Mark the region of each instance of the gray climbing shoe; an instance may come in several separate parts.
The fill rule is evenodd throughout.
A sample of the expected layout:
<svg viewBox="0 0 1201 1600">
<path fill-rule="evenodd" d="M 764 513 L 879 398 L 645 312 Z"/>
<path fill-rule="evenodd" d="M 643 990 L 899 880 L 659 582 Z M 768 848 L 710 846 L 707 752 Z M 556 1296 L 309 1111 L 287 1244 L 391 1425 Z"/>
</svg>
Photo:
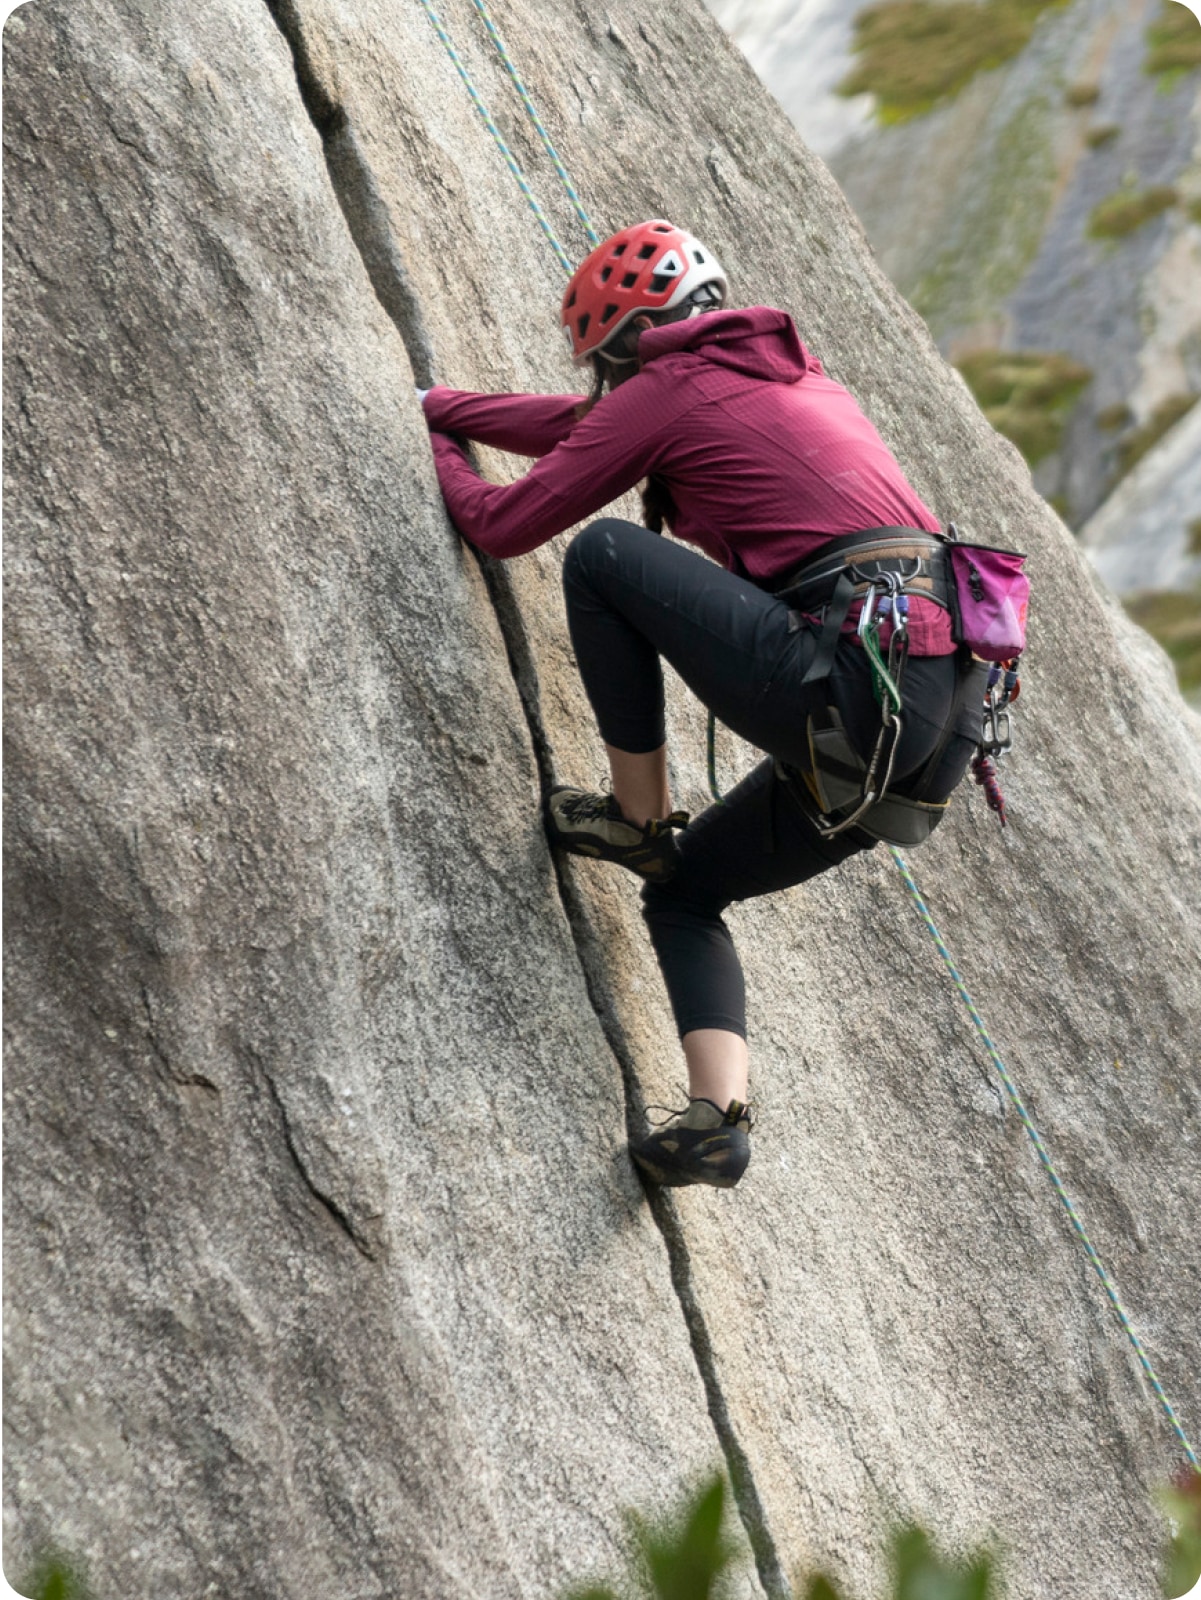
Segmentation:
<svg viewBox="0 0 1201 1600">
<path fill-rule="evenodd" d="M 747 1105 L 732 1099 L 725 1111 L 709 1099 L 692 1099 L 685 1110 L 671 1114 L 668 1120 L 642 1140 L 631 1143 L 630 1154 L 643 1173 L 657 1184 L 671 1187 L 698 1184 L 730 1189 L 738 1183 L 750 1161 L 749 1134 L 752 1126 Z"/>
<path fill-rule="evenodd" d="M 551 791 L 546 805 L 547 829 L 551 844 L 570 853 L 614 862 L 653 882 L 664 882 L 675 872 L 680 852 L 672 830 L 685 828 L 689 814 L 679 811 L 660 821 L 651 821 L 641 829 L 625 819 L 614 795 L 592 793 L 561 785 Z"/>
</svg>

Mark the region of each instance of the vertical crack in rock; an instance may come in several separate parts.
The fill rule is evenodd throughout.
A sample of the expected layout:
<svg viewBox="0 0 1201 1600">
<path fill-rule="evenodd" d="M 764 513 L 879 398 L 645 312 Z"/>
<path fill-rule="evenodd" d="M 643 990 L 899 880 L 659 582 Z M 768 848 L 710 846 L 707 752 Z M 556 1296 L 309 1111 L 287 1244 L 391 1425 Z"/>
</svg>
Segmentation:
<svg viewBox="0 0 1201 1600">
<path fill-rule="evenodd" d="M 432 345 L 403 259 L 396 248 L 384 200 L 343 106 L 330 94 L 312 60 L 295 0 L 264 0 L 291 53 L 300 94 L 308 115 L 321 139 L 333 190 L 377 297 L 405 341 L 417 385 L 428 388 L 434 383 Z"/>
<path fill-rule="evenodd" d="M 339 1229 L 347 1235 L 358 1252 L 370 1261 L 376 1261 L 381 1253 L 378 1246 L 369 1239 L 340 1205 L 318 1185 L 297 1143 L 288 1113 L 274 1080 L 266 1070 L 262 1059 L 250 1051 L 280 1124 L 285 1147 L 304 1186 Z"/>
<path fill-rule="evenodd" d="M 429 387 L 434 383 L 433 348 L 418 299 L 392 234 L 385 203 L 344 108 L 331 97 L 311 59 L 295 0 L 264 0 L 292 53 L 301 98 L 322 142 L 332 187 L 377 297 L 403 339 L 418 386 Z M 671 1280 L 682 1311 L 713 1423 L 763 1588 L 771 1600 L 791 1600 L 792 1591 L 785 1576 L 747 1456 L 738 1438 L 722 1390 L 711 1335 L 695 1290 L 687 1243 L 673 1199 L 665 1190 L 648 1189 L 649 1208 L 667 1250 Z M 559 891 L 591 1003 L 622 1073 L 629 1133 L 640 1133 L 645 1104 L 633 1058 L 608 991 L 605 960 L 571 869 L 559 859 L 554 860 Z M 524 714 L 543 790 L 547 792 L 555 780 L 552 746 L 540 714 L 540 690 L 535 659 L 512 581 L 502 563 L 477 554 Z M 308 1186 L 365 1254 L 369 1254 L 349 1220 L 315 1188 L 294 1146 L 281 1103 L 267 1080 L 282 1117 L 288 1148 Z"/>
</svg>

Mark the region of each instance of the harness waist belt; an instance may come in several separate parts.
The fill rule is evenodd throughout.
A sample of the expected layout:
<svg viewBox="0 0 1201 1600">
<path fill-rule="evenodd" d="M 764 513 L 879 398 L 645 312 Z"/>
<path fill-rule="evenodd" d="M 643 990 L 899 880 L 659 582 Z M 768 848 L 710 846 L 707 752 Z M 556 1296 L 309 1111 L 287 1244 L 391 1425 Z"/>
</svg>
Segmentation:
<svg viewBox="0 0 1201 1600">
<path fill-rule="evenodd" d="M 839 595 L 850 603 L 867 591 L 873 577 L 885 572 L 895 572 L 904 579 L 901 592 L 934 601 L 945 609 L 951 610 L 951 572 L 945 540 L 924 530 L 885 527 L 833 538 L 812 556 L 771 585 L 772 592 L 798 611 L 815 612 L 830 604 L 844 574 L 851 580 L 851 593 Z"/>
</svg>

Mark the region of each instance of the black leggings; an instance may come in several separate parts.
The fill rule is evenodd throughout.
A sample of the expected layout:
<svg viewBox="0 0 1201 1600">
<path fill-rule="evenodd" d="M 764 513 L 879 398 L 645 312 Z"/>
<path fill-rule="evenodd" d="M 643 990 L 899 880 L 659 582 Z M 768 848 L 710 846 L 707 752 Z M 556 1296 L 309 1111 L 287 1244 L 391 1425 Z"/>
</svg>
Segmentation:
<svg viewBox="0 0 1201 1600">
<path fill-rule="evenodd" d="M 879 730 L 880 714 L 872 693 L 870 665 L 861 647 L 841 641 L 829 679 L 817 685 L 802 685 L 818 636 L 779 599 L 685 548 L 624 520 L 606 519 L 591 524 L 570 545 L 563 569 L 568 621 L 581 675 L 605 742 L 630 753 L 652 752 L 666 740 L 661 655 L 723 724 L 773 757 L 795 767 L 808 767 L 807 712 L 829 702 L 838 707 L 853 743 L 866 754 Z M 719 804 L 709 807 L 680 835 L 681 865 L 671 881 L 644 889 L 644 912 L 681 1036 L 697 1028 L 720 1028 L 746 1036 L 743 972 L 722 915 L 729 904 L 793 886 L 842 862 L 873 842 L 854 830 L 827 841 L 802 809 L 799 781 L 777 782 L 771 758 L 762 763 Z M 894 773 L 899 786 L 926 762 L 939 743 L 956 697 L 957 663 L 953 656 L 909 659 L 906 667 L 904 732 Z M 927 800 L 942 800 L 961 778 L 978 737 L 978 706 L 974 695 L 968 717 L 958 719 Z"/>
</svg>

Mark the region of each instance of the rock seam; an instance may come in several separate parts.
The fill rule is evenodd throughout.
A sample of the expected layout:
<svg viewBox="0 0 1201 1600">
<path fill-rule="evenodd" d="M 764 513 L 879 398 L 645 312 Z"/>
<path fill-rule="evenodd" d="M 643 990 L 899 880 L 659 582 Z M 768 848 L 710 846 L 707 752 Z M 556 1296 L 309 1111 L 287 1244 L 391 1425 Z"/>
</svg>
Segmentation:
<svg viewBox="0 0 1201 1600">
<path fill-rule="evenodd" d="M 321 141 L 333 191 L 378 301 L 395 326 L 406 349 L 418 387 L 431 387 L 435 381 L 433 350 L 419 301 L 388 227 L 387 212 L 346 110 L 329 95 L 313 64 L 294 0 L 263 0 L 290 52 L 303 105 Z M 648 1204 L 668 1256 L 669 1269 L 741 1519 L 751 1547 L 761 1583 L 770 1600 L 791 1600 L 792 1592 L 779 1557 L 749 1459 L 738 1438 L 720 1382 L 711 1334 L 694 1288 L 690 1258 L 677 1207 L 668 1191 L 648 1188 Z M 640 1133 L 646 1107 L 640 1082 L 622 1027 L 607 994 L 603 953 L 591 927 L 585 904 L 569 867 L 552 853 L 561 901 L 593 1009 L 622 1074 L 628 1133 Z M 493 606 L 526 723 L 543 792 L 555 782 L 552 746 L 541 718 L 537 668 L 511 578 L 500 562 L 474 551 Z M 334 1210 L 334 1217 L 367 1254 L 355 1230 Z"/>
</svg>

